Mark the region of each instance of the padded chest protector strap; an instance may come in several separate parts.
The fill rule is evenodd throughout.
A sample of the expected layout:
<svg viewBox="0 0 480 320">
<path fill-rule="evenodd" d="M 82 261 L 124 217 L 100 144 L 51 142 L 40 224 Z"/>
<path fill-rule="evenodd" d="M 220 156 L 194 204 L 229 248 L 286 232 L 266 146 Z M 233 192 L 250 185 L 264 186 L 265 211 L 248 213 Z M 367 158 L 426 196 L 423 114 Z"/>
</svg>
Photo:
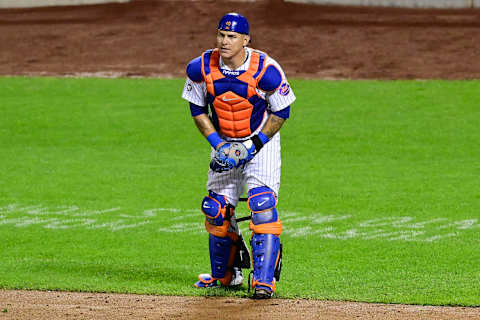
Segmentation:
<svg viewBox="0 0 480 320">
<path fill-rule="evenodd" d="M 219 66 L 219 53 L 218 49 L 214 49 L 214 50 L 210 52 L 209 64 L 208 65 L 208 70 L 206 70 L 206 65 L 205 65 L 209 51 L 203 53 L 202 58 L 202 71 L 204 79 L 206 84 L 207 90 L 212 96 L 215 96 L 214 81 L 215 81 L 225 77 L 221 72 Z"/>
<path fill-rule="evenodd" d="M 253 52 L 251 53 L 250 64 L 249 69 L 241 75 L 236 78 L 246 83 L 248 83 L 248 91 L 247 95 L 248 95 L 247 99 L 255 95 L 256 95 L 257 80 L 254 77 L 254 76 L 258 69 L 260 61 L 260 56 L 257 52 Z M 257 77 L 258 80 L 261 77 Z"/>
</svg>

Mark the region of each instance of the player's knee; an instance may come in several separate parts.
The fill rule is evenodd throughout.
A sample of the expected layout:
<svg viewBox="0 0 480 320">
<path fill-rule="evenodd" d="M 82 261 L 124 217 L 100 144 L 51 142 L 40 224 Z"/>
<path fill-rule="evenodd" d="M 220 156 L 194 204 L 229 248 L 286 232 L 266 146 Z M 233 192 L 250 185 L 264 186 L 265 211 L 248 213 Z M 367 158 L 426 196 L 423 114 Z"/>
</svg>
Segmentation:
<svg viewBox="0 0 480 320">
<path fill-rule="evenodd" d="M 230 214 L 229 212 L 230 208 L 226 200 L 225 196 L 220 195 L 215 193 L 216 192 L 209 191 L 209 195 L 205 197 L 202 202 L 202 210 L 205 215 L 206 219 L 205 224 L 206 230 L 211 234 L 219 237 L 223 237 L 227 236 L 227 231 L 229 226 L 229 222 Z"/>
<path fill-rule="evenodd" d="M 248 193 L 248 204 L 249 208 L 252 213 L 252 223 L 250 224 L 250 228 L 254 233 L 261 234 L 273 234 L 280 235 L 282 228 L 281 222 L 279 219 L 277 209 L 276 211 L 277 199 L 275 193 L 267 186 L 262 187 L 252 188 Z"/>
<path fill-rule="evenodd" d="M 254 225 L 265 223 L 274 222 L 278 220 L 278 216 L 276 208 L 277 201 L 276 197 L 274 193 L 270 188 L 266 187 L 257 187 L 249 190 L 248 195 L 248 204 L 249 208 L 252 213 L 252 221 Z"/>
<path fill-rule="evenodd" d="M 209 191 L 209 195 L 204 198 L 201 205 L 203 213 L 204 213 L 208 222 L 214 225 L 221 226 L 224 220 L 226 208 L 226 200 L 224 196 L 214 193 L 216 192 Z"/>
</svg>

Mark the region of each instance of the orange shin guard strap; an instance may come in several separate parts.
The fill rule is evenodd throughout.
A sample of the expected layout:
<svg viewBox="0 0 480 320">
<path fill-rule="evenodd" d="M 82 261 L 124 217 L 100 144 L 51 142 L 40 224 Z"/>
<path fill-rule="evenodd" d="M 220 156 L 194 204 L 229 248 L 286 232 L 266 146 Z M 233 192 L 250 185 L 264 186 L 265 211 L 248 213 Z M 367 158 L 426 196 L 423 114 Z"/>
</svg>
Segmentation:
<svg viewBox="0 0 480 320">
<path fill-rule="evenodd" d="M 207 221 L 209 220 L 205 220 L 205 227 L 208 233 L 218 237 L 226 237 L 228 234 L 228 232 L 227 232 L 230 225 L 229 221 L 224 221 L 222 226 L 217 226 L 212 224 Z"/>
<path fill-rule="evenodd" d="M 273 281 L 273 285 L 268 284 L 259 282 L 254 279 L 253 278 L 252 284 L 252 288 L 254 288 L 258 285 L 268 287 L 272 289 L 274 293 L 276 290 L 275 281 Z"/>
<path fill-rule="evenodd" d="M 280 220 L 274 222 L 255 225 L 252 221 L 250 222 L 249 229 L 253 231 L 256 234 L 273 234 L 277 236 L 281 235 L 282 229 L 282 224 Z"/>
</svg>

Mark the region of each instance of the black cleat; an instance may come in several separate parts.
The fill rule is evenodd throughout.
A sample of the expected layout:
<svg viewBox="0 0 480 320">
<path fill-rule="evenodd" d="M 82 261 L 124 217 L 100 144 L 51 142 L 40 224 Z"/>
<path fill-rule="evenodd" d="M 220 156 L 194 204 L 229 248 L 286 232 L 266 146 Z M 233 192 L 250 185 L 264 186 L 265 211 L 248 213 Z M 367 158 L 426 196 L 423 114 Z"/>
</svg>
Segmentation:
<svg viewBox="0 0 480 320">
<path fill-rule="evenodd" d="M 273 291 L 268 290 L 263 288 L 255 288 L 255 291 L 252 297 L 254 299 L 270 299 L 273 295 Z"/>
</svg>

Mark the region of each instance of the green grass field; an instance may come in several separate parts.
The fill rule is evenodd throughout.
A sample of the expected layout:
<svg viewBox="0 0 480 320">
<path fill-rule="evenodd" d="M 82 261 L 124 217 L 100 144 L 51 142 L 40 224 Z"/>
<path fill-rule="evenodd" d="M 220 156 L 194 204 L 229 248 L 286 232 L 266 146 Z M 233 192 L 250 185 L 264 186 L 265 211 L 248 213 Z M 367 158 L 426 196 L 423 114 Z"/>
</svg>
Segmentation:
<svg viewBox="0 0 480 320">
<path fill-rule="evenodd" d="M 318 81 L 295 80 L 291 82 L 297 97 L 290 118 L 282 129 L 283 167 L 278 209 L 283 223 L 284 267 L 276 295 L 281 298 L 306 298 L 416 304 L 480 306 L 480 220 L 480 147 L 478 81 Z M 180 98 L 184 80 L 12 78 L 0 78 L 0 288 L 146 293 L 166 295 L 216 295 L 245 296 L 248 289 L 203 291 L 194 289 L 192 285 L 199 273 L 209 272 L 207 236 L 199 204 L 204 195 L 210 148 L 192 122 L 186 102 Z M 245 205 L 236 211 L 247 216 Z M 248 235 L 246 223 L 241 229 Z"/>
</svg>

